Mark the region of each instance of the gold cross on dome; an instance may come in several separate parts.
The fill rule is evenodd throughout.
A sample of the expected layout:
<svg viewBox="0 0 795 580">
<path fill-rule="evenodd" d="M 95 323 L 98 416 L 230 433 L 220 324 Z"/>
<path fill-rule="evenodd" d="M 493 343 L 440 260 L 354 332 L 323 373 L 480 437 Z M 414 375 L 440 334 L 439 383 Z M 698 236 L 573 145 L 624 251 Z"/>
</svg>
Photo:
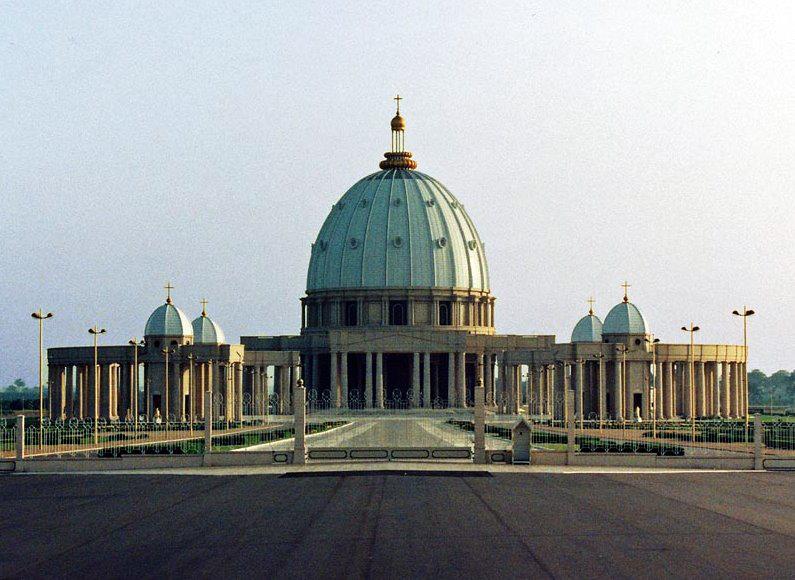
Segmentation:
<svg viewBox="0 0 795 580">
<path fill-rule="evenodd" d="M 587 301 L 589 304 L 589 315 L 594 315 L 593 306 L 595 302 L 595 300 L 591 296 Z"/>
<path fill-rule="evenodd" d="M 203 299 L 199 302 L 202 304 L 202 316 L 205 317 L 206 317 L 206 306 L 208 303 L 209 302 L 205 299 Z"/>
<path fill-rule="evenodd" d="M 169 281 L 164 287 L 167 291 L 167 303 L 171 303 L 171 292 L 174 288 Z"/>
<path fill-rule="evenodd" d="M 620 285 L 624 288 L 624 302 L 628 302 L 628 288 L 632 286 L 630 285 L 625 280 L 624 284 Z"/>
<path fill-rule="evenodd" d="M 398 93 L 395 98 L 394 96 L 394 99 L 397 103 L 397 113 L 399 116 L 400 112 L 400 101 L 403 99 Z"/>
</svg>

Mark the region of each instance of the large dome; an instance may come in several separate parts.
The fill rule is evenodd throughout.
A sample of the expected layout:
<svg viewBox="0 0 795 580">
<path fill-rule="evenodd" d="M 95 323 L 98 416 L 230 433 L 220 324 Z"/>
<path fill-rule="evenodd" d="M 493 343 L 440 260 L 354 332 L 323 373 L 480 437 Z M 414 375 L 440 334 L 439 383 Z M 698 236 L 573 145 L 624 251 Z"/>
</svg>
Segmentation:
<svg viewBox="0 0 795 580">
<path fill-rule="evenodd" d="M 473 223 L 460 202 L 437 180 L 421 172 L 404 169 L 386 169 L 365 177 L 351 187 L 333 207 L 313 245 L 307 279 L 307 292 L 323 290 L 362 288 L 456 288 L 489 292 L 488 269 L 484 249 Z"/>
<path fill-rule="evenodd" d="M 625 301 L 613 307 L 605 318 L 602 330 L 603 334 L 646 334 L 646 324 L 644 319 L 638 308 L 630 302 Z"/>
<path fill-rule="evenodd" d="M 160 336 L 189 337 L 193 337 L 193 328 L 190 320 L 185 313 L 168 301 L 157 308 L 150 316 L 146 324 L 145 331 L 145 336 Z"/>
</svg>

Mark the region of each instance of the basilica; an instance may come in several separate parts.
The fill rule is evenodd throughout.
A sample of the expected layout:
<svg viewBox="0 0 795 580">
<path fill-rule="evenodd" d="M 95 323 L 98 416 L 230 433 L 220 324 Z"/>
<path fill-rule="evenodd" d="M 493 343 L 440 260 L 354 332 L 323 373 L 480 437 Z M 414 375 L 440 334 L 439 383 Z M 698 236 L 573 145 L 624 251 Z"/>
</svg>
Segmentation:
<svg viewBox="0 0 795 580">
<path fill-rule="evenodd" d="M 462 202 L 438 180 L 417 170 L 418 163 L 404 146 L 405 121 L 399 110 L 391 121 L 391 145 L 377 171 L 358 180 L 333 206 L 312 245 L 304 296 L 300 300 L 301 334 L 285 336 L 242 336 L 238 343 L 230 343 L 205 308 L 193 320 L 173 302 L 169 283 L 165 302 L 152 312 L 145 324 L 143 340 L 112 346 L 49 348 L 47 353 L 51 419 L 96 418 L 112 421 L 166 416 L 176 420 L 203 420 L 205 397 L 212 397 L 214 416 L 239 421 L 253 415 L 291 413 L 292 393 L 300 376 L 304 380 L 310 401 L 340 408 L 393 409 L 464 407 L 473 405 L 475 381 L 484 380 L 487 408 L 498 413 L 524 412 L 539 418 L 562 418 L 565 393 L 572 392 L 576 418 L 635 420 L 746 416 L 748 403 L 746 353 L 743 345 L 665 344 L 656 340 L 638 306 L 630 301 L 627 283 L 603 321 L 591 308 L 574 326 L 569 342 L 559 342 L 555 335 L 506 335 L 497 333 L 495 309 L 484 244 Z"/>
</svg>

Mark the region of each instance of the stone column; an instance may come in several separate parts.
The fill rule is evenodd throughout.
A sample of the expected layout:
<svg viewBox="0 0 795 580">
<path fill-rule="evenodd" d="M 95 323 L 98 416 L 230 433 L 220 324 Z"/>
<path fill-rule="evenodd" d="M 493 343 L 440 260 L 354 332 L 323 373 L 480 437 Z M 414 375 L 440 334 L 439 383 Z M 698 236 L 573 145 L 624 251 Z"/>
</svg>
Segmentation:
<svg viewBox="0 0 795 580">
<path fill-rule="evenodd" d="M 51 419 L 56 420 L 62 420 L 65 418 L 66 408 L 65 402 L 66 396 L 66 366 L 59 366 L 53 368 L 55 376 L 53 380 L 49 382 L 53 390 L 52 403 L 52 408 Z"/>
<path fill-rule="evenodd" d="M 253 415 L 257 416 L 262 415 L 263 404 L 261 388 L 261 379 L 258 366 L 252 366 L 251 371 L 252 397 Z"/>
<path fill-rule="evenodd" d="M 729 418 L 731 415 L 731 399 L 729 395 L 730 385 L 730 368 L 728 362 L 722 362 L 721 365 L 722 369 L 721 376 L 721 406 L 720 410 L 722 418 Z"/>
<path fill-rule="evenodd" d="M 131 401 L 132 379 L 132 368 L 130 364 L 122 363 L 119 368 L 118 400 L 117 411 L 120 420 L 125 421 L 129 418 L 132 418 L 133 413 Z"/>
<path fill-rule="evenodd" d="M 600 421 L 604 421 L 607 416 L 606 389 L 606 367 L 604 357 L 600 357 L 598 363 L 598 405 L 597 412 Z"/>
<path fill-rule="evenodd" d="M 493 398 L 493 364 L 492 355 L 489 353 L 484 356 L 484 405 L 490 406 L 494 404 Z"/>
<path fill-rule="evenodd" d="M 663 365 L 661 362 L 657 362 L 654 370 L 655 374 L 655 419 L 664 419 L 664 399 L 663 397 L 664 393 L 663 388 Z"/>
<path fill-rule="evenodd" d="M 584 379 L 585 375 L 584 360 L 581 359 L 577 361 L 576 374 L 575 412 L 579 422 L 581 430 L 583 426 L 584 414 Z"/>
<path fill-rule="evenodd" d="M 739 364 L 734 361 L 731 365 L 731 376 L 732 378 L 730 390 L 731 400 L 732 417 L 741 417 L 741 412 L 739 404 L 740 400 L 739 393 L 740 389 Z"/>
<path fill-rule="evenodd" d="M 614 395 L 613 397 L 614 415 L 616 419 L 620 420 L 624 418 L 623 405 L 624 400 L 623 397 L 623 374 L 622 363 L 620 359 L 614 360 L 614 383 L 613 387 Z"/>
<path fill-rule="evenodd" d="M 710 362 L 707 367 L 708 375 L 709 402 L 708 409 L 709 416 L 716 417 L 719 413 L 719 392 L 717 378 L 717 366 L 715 362 Z"/>
<path fill-rule="evenodd" d="M 333 350 L 330 354 L 330 377 L 329 381 L 330 387 L 330 401 L 333 408 L 340 408 L 340 398 L 338 380 L 338 353 Z"/>
<path fill-rule="evenodd" d="M 65 402 L 65 416 L 68 418 L 74 417 L 75 413 L 74 380 L 74 368 L 71 364 L 66 367 L 66 379 Z"/>
<path fill-rule="evenodd" d="M 85 417 L 86 394 L 86 380 L 87 372 L 84 365 L 79 365 L 76 369 L 77 374 L 76 385 L 76 394 L 74 414 L 73 416 L 81 420 Z"/>
<path fill-rule="evenodd" d="M 413 409 L 419 406 L 419 401 L 421 389 L 420 378 L 420 353 L 414 351 L 413 355 L 412 366 L 412 378 L 411 397 L 410 404 Z"/>
<path fill-rule="evenodd" d="M 482 379 L 478 378 L 476 382 L 474 394 L 474 455 L 473 462 L 476 464 L 486 464 L 485 447 L 485 394 Z"/>
<path fill-rule="evenodd" d="M 451 352 L 448 355 L 448 407 L 453 408 L 456 404 L 455 386 L 456 382 L 455 361 L 455 353 Z"/>
<path fill-rule="evenodd" d="M 457 406 L 461 408 L 466 408 L 466 375 L 465 368 L 466 352 L 459 352 L 457 358 L 458 358 L 457 365 L 457 373 L 458 377 L 457 380 Z"/>
<path fill-rule="evenodd" d="M 110 421 L 111 415 L 110 403 L 111 401 L 111 395 L 110 391 L 111 387 L 110 365 L 106 364 L 102 364 L 100 367 L 99 381 L 100 405 L 100 417 Z"/>
<path fill-rule="evenodd" d="M 555 366 L 551 364 L 546 366 L 546 379 L 545 390 L 546 412 L 550 419 L 554 419 L 554 394 Z"/>
<path fill-rule="evenodd" d="M 663 363 L 663 370 L 662 379 L 663 391 L 664 419 L 672 419 L 675 415 L 675 410 L 673 392 L 674 388 L 673 383 L 673 365 L 670 361 Z"/>
<path fill-rule="evenodd" d="M 426 351 L 423 355 L 423 397 L 422 406 L 425 408 L 432 408 L 431 391 L 431 353 Z"/>
<path fill-rule="evenodd" d="M 311 362 L 311 381 L 310 388 L 316 391 L 318 398 L 320 395 L 319 372 L 319 359 L 317 354 L 312 354 L 310 358 Z"/>
<path fill-rule="evenodd" d="M 706 410 L 706 389 L 705 366 L 703 362 L 697 362 L 695 365 L 695 377 L 696 399 L 696 417 L 704 417 L 707 415 Z"/>
<path fill-rule="evenodd" d="M 344 350 L 341 354 L 341 370 L 340 374 L 341 390 L 341 404 L 342 408 L 348 408 L 349 404 L 348 370 L 348 352 Z"/>
<path fill-rule="evenodd" d="M 538 406 L 538 415 L 546 415 L 546 401 L 547 375 L 546 366 L 542 364 L 536 367 L 537 376 L 536 381 L 537 382 Z"/>
<path fill-rule="evenodd" d="M 384 407 L 384 392 L 383 369 L 383 353 L 377 351 L 376 356 L 376 365 L 375 404 L 376 408 L 383 409 Z"/>
<path fill-rule="evenodd" d="M 691 393 L 691 378 L 694 384 L 695 377 L 691 375 L 695 372 L 689 361 L 684 366 L 684 380 L 683 378 L 684 394 L 684 410 L 685 417 L 690 418 L 692 417 L 695 411 L 692 407 L 695 398 L 694 393 Z"/>
<path fill-rule="evenodd" d="M 243 421 L 243 365 L 241 361 L 235 365 L 235 393 L 236 391 L 235 400 L 236 404 L 235 413 L 235 417 L 237 421 Z"/>
<path fill-rule="evenodd" d="M 631 371 L 635 364 L 627 360 L 624 364 L 623 386 L 624 394 L 624 415 L 627 420 L 634 420 L 636 415 L 633 400 L 632 384 L 630 380 L 632 373 Z"/>
<path fill-rule="evenodd" d="M 372 408 L 373 404 L 373 378 L 372 376 L 373 372 L 373 352 L 365 352 L 365 408 Z"/>
</svg>

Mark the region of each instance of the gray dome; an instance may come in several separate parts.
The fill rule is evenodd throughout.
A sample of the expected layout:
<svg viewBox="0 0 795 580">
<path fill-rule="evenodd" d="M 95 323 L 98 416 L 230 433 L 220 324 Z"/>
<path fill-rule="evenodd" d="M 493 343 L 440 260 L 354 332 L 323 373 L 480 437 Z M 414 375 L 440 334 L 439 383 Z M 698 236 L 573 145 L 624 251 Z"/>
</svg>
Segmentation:
<svg viewBox="0 0 795 580">
<path fill-rule="evenodd" d="M 225 336 L 219 325 L 204 314 L 192 321 L 192 325 L 194 340 L 194 344 L 208 344 L 219 345 L 225 343 Z"/>
<path fill-rule="evenodd" d="M 160 336 L 189 337 L 193 337 L 193 329 L 189 318 L 179 309 L 170 302 L 166 303 L 158 307 L 150 316 L 146 324 L 145 331 L 145 336 Z"/>
<path fill-rule="evenodd" d="M 612 308 L 605 319 L 602 331 L 605 334 L 646 334 L 646 324 L 644 319 L 638 308 L 630 302 L 625 301 L 618 304 Z"/>
<path fill-rule="evenodd" d="M 437 180 L 420 172 L 404 169 L 387 169 L 367 176 L 352 186 L 333 207 L 313 244 L 307 278 L 307 291 L 347 288 L 455 288 L 489 291 L 488 270 L 484 248 L 472 221 L 459 201 Z"/>
<path fill-rule="evenodd" d="M 578 321 L 573 330 L 571 340 L 572 343 L 590 342 L 602 342 L 603 324 L 599 317 L 589 313 Z"/>
</svg>

